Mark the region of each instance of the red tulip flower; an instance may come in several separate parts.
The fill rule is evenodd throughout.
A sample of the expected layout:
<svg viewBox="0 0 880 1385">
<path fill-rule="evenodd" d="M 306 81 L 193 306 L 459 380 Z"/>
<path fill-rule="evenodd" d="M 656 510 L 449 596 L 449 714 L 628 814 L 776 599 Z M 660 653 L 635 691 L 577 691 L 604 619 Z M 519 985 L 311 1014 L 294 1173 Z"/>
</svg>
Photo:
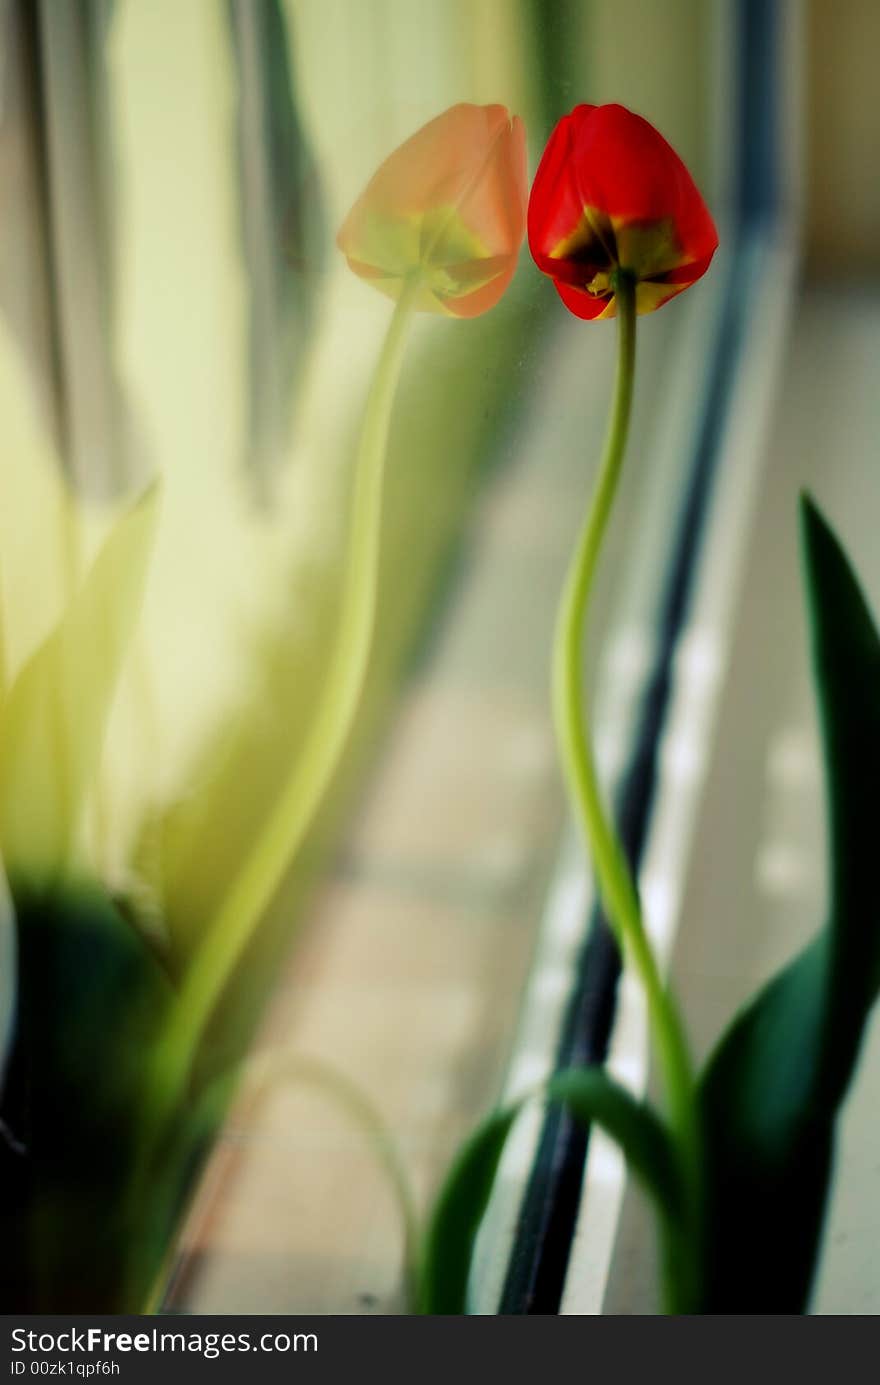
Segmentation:
<svg viewBox="0 0 880 1385">
<path fill-rule="evenodd" d="M 528 234 L 531 253 L 539 268 L 552 278 L 564 303 L 576 315 L 587 320 L 615 316 L 615 273 L 625 270 L 636 282 L 636 312 L 647 313 L 663 305 L 704 274 L 719 243 L 715 225 L 688 171 L 674 150 L 650 123 L 620 105 L 580 105 L 559 121 L 549 140 L 534 181 L 528 211 Z"/>
<path fill-rule="evenodd" d="M 514 272 L 525 229 L 527 192 L 524 130 L 521 120 L 499 105 L 479 106 L 462 103 L 454 106 L 422 127 L 383 162 L 349 213 L 338 234 L 337 243 L 354 272 L 393 298 L 399 298 L 405 283 L 419 279 L 416 309 L 474 318 L 494 305 L 504 292 Z"/>
</svg>

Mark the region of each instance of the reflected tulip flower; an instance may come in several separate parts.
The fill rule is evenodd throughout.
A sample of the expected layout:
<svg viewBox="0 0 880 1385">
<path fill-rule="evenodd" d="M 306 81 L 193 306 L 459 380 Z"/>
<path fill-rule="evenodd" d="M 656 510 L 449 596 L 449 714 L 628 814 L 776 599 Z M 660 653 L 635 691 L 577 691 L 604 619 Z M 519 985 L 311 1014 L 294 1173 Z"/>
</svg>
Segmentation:
<svg viewBox="0 0 880 1385">
<path fill-rule="evenodd" d="M 420 284 L 415 309 L 473 318 L 495 305 L 511 280 L 525 229 L 527 195 L 524 126 L 501 105 L 480 106 L 463 103 L 454 106 L 422 127 L 384 161 L 350 211 L 336 239 L 352 271 L 391 297 L 398 298 L 405 284 L 417 276 Z"/>
<path fill-rule="evenodd" d="M 537 267 L 552 278 L 565 305 L 583 320 L 616 316 L 615 274 L 622 270 L 635 280 L 636 312 L 644 314 L 662 306 L 704 274 L 718 245 L 717 229 L 683 161 L 649 122 L 618 104 L 595 106 L 583 104 L 559 121 L 549 140 L 534 181 L 528 211 L 529 246 Z"/>
</svg>

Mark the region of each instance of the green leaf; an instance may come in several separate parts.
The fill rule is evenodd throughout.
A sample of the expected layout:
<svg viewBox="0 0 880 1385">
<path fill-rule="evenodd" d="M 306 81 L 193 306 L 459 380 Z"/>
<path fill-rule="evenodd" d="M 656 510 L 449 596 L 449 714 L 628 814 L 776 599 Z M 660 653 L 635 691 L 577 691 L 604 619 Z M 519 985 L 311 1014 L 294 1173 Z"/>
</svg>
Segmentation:
<svg viewBox="0 0 880 1385">
<path fill-rule="evenodd" d="M 665 1214 L 675 1217 L 681 1209 L 682 1193 L 677 1159 L 667 1129 L 651 1107 L 635 1098 L 597 1067 L 564 1071 L 553 1078 L 547 1088 L 548 1099 L 563 1103 L 572 1118 L 584 1127 L 596 1123 L 618 1144 L 626 1157 L 631 1171 L 639 1180 L 657 1207 Z"/>
<path fill-rule="evenodd" d="M 845 553 L 814 505 L 806 497 L 801 504 L 812 639 L 813 665 L 823 739 L 830 838 L 830 919 L 827 931 L 828 992 L 821 1058 L 822 1100 L 827 1104 L 841 1102 L 859 1050 L 864 1022 L 880 988 L 880 901 L 877 889 L 877 849 L 876 789 L 880 779 L 880 638 L 870 610 Z"/>
<path fill-rule="evenodd" d="M 492 1113 L 459 1151 L 437 1200 L 428 1230 L 421 1267 L 418 1309 L 422 1314 L 459 1315 L 466 1312 L 467 1287 L 475 1242 L 488 1202 L 506 1140 L 524 1101 Z M 675 1158 L 666 1130 L 650 1108 L 636 1100 L 597 1067 L 565 1071 L 552 1078 L 544 1090 L 548 1099 L 563 1104 L 573 1119 L 585 1126 L 599 1124 L 621 1147 L 634 1173 L 640 1178 L 666 1218 L 675 1218 L 679 1205 L 679 1189 Z"/>
<path fill-rule="evenodd" d="M 488 1204 L 497 1170 L 507 1137 L 521 1109 L 521 1103 L 492 1113 L 469 1138 L 459 1151 L 446 1178 L 434 1208 L 428 1228 L 420 1267 L 417 1311 L 424 1315 L 460 1315 L 465 1313 L 468 1280 L 476 1237 Z"/>
<path fill-rule="evenodd" d="M 116 524 L 59 623 L 21 670 L 9 693 L 4 712 L 0 756 L 0 841 L 6 866 L 15 887 L 20 878 L 38 882 L 51 878 L 70 865 L 76 848 L 84 800 L 98 768 L 108 716 L 127 646 L 139 613 L 156 516 L 157 490 L 154 486 Z"/>
<path fill-rule="evenodd" d="M 880 911 L 876 883 L 877 836 L 874 799 L 880 776 L 880 641 L 869 610 L 844 551 L 810 499 L 803 498 L 801 516 L 815 683 L 822 730 L 830 824 L 831 894 L 828 924 L 807 948 L 781 971 L 733 1022 L 708 1065 L 701 1086 L 707 1153 L 707 1229 L 702 1312 L 798 1313 L 805 1310 L 818 1251 L 832 1162 L 835 1119 L 852 1075 L 866 1021 L 880 982 Z"/>
</svg>

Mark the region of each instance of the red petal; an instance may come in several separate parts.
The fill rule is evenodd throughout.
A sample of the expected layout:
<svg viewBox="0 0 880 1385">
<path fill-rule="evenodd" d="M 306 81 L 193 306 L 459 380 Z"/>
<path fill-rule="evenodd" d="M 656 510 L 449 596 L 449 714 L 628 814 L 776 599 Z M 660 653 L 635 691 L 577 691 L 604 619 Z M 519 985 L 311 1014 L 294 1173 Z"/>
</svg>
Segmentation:
<svg viewBox="0 0 880 1385">
<path fill-rule="evenodd" d="M 688 286 L 701 277 L 707 270 L 714 254 L 714 248 L 704 256 L 691 262 L 680 265 L 664 274 L 664 283 L 677 284 Z"/>
<path fill-rule="evenodd" d="M 443 299 L 443 306 L 448 313 L 458 318 L 470 318 L 478 316 L 492 307 L 499 301 L 512 279 L 516 266 L 516 256 L 513 256 L 508 268 L 478 290 L 456 299 Z"/>
<path fill-rule="evenodd" d="M 584 205 L 596 207 L 608 215 L 643 224 L 671 220 L 684 262 L 710 259 L 718 243 L 715 225 L 685 165 L 661 134 L 649 122 L 618 104 L 590 108 L 578 107 L 575 112 L 571 156 L 578 190 Z"/>
<path fill-rule="evenodd" d="M 563 302 L 572 313 L 585 320 L 594 320 L 603 314 L 613 300 L 595 296 L 558 280 L 554 280 L 554 284 Z"/>
<path fill-rule="evenodd" d="M 661 305 L 705 273 L 719 241 L 714 223 L 686 167 L 659 132 L 643 118 L 618 105 L 594 106 L 580 105 L 560 121 L 551 135 L 535 179 L 529 204 L 528 229 L 530 250 L 539 268 L 552 277 L 565 304 L 580 317 L 594 319 L 607 311 L 613 316 L 613 302 L 582 292 L 598 270 L 607 270 L 619 263 L 632 270 L 646 287 L 637 298 L 638 311 L 650 311 L 649 303 Z"/>
<path fill-rule="evenodd" d="M 337 242 L 353 271 L 395 297 L 408 274 L 415 270 L 424 272 L 428 306 L 436 298 L 437 308 L 470 316 L 495 302 L 510 279 L 524 234 L 527 195 L 524 123 L 499 104 L 483 107 L 462 103 L 451 108 L 416 132 L 384 161 L 350 211 L 338 233 Z M 469 238 L 473 243 L 473 259 L 462 265 L 456 262 Z M 493 275 L 492 283 L 472 288 Z"/>
<path fill-rule="evenodd" d="M 578 189 L 572 155 L 572 139 L 577 113 L 584 110 L 589 111 L 594 107 L 578 107 L 572 114 L 561 119 L 551 135 L 533 182 L 528 209 L 528 238 L 531 253 L 538 267 L 544 272 L 553 275 L 555 263 L 551 254 L 560 243 L 573 234 L 583 219 L 584 208 Z"/>
<path fill-rule="evenodd" d="M 499 106 L 481 107 L 461 102 L 430 121 L 394 150 L 379 167 L 352 208 L 337 235 L 337 244 L 344 253 L 357 255 L 360 221 L 365 214 L 391 221 L 401 217 L 411 217 L 442 204 L 456 206 L 469 189 L 475 171 L 482 166 L 492 145 L 509 119 L 506 110 Z"/>
<path fill-rule="evenodd" d="M 524 235 L 527 198 L 527 178 L 524 124 L 519 117 L 510 118 L 502 107 L 489 107 L 488 111 L 503 111 L 504 121 L 487 135 L 487 147 L 482 161 L 474 165 L 469 181 L 455 208 L 455 215 L 493 256 L 517 254 Z M 444 239 L 442 235 L 437 241 L 432 258 L 444 262 Z"/>
</svg>

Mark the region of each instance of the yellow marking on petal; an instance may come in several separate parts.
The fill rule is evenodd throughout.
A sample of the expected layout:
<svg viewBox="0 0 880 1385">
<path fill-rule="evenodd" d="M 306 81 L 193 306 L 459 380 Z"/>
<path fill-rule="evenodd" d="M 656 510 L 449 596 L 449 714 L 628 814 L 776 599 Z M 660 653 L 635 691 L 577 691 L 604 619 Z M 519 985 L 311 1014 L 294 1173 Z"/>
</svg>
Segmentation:
<svg viewBox="0 0 880 1385">
<path fill-rule="evenodd" d="M 636 285 L 636 310 L 640 316 L 655 310 L 669 299 L 685 288 L 686 284 L 673 284 L 650 281 L 642 281 Z"/>
<path fill-rule="evenodd" d="M 611 222 L 614 230 L 618 251 L 618 263 L 624 268 L 631 270 L 639 280 L 651 279 L 687 262 L 687 256 L 683 255 L 671 220 L 665 219 L 649 223 L 629 221 L 619 217 L 612 217 Z"/>
<path fill-rule="evenodd" d="M 584 216 L 592 228 L 594 234 L 611 264 L 619 263 L 619 258 L 616 252 L 616 242 L 613 224 L 607 213 L 589 205 L 584 205 Z"/>
<path fill-rule="evenodd" d="M 386 218 L 372 214 L 364 217 L 356 245 L 349 249 L 349 256 L 361 266 L 374 270 L 368 277 L 373 286 L 394 299 L 399 297 L 403 284 L 414 271 L 419 271 L 422 287 L 415 306 L 420 311 L 445 311 L 444 300 L 457 298 L 485 286 L 507 267 L 507 257 L 495 255 L 462 219 L 454 206 L 442 205 L 404 217 Z"/>
<path fill-rule="evenodd" d="M 482 240 L 468 227 L 454 208 L 449 206 L 438 206 L 425 213 L 421 220 L 422 261 L 425 266 L 440 265 L 475 259 L 488 258 L 491 252 Z"/>
<path fill-rule="evenodd" d="M 603 258 L 613 265 L 615 263 L 613 251 L 613 236 L 610 223 L 606 215 L 597 209 L 585 205 L 580 219 L 575 228 L 554 247 L 549 257 L 553 259 L 577 258 L 584 257 L 591 247 L 595 247 L 598 258 Z"/>
</svg>

